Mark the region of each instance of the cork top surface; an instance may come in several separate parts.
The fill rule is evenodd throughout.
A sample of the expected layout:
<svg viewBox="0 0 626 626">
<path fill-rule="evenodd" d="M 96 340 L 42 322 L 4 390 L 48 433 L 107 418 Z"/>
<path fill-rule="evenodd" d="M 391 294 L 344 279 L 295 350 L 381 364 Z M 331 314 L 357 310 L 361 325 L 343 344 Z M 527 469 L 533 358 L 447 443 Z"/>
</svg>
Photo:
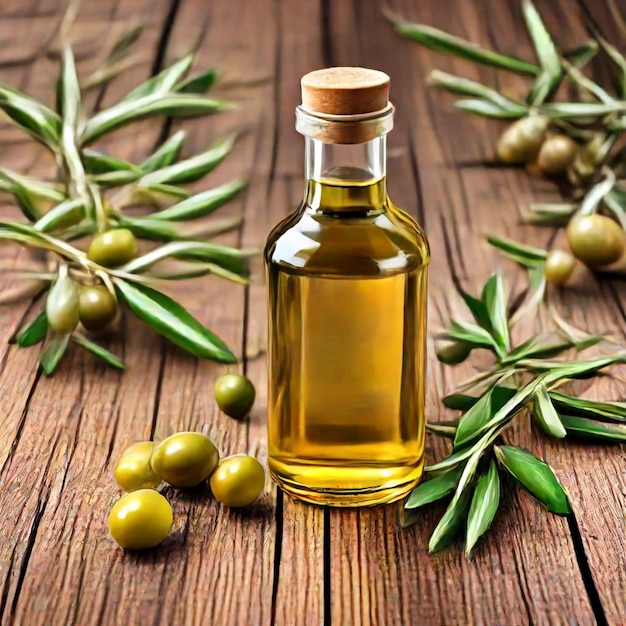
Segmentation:
<svg viewBox="0 0 626 626">
<path fill-rule="evenodd" d="M 302 105 L 306 110 L 333 115 L 352 115 L 369 113 L 383 109 L 387 106 L 388 102 L 390 80 L 388 75 L 381 71 L 358 67 L 335 67 L 312 71 L 301 78 L 302 98 Z"/>
</svg>

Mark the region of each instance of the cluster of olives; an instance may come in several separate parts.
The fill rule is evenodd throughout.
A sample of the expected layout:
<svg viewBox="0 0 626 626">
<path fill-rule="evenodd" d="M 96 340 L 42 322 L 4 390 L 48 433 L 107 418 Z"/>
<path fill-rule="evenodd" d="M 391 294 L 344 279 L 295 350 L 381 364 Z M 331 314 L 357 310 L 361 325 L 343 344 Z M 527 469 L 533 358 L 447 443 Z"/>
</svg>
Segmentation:
<svg viewBox="0 0 626 626">
<path fill-rule="evenodd" d="M 581 155 L 578 143 L 568 136 L 560 133 L 553 133 L 548 131 L 549 120 L 545 117 L 538 115 L 532 115 L 516 121 L 501 135 L 496 147 L 497 155 L 500 161 L 509 164 L 525 164 L 531 167 L 536 166 L 543 173 L 550 176 L 561 176 L 567 173 L 570 168 L 574 166 Z"/>
<path fill-rule="evenodd" d="M 115 294 L 102 284 L 92 284 L 80 285 L 66 274 L 58 279 L 51 289 L 46 302 L 46 313 L 49 326 L 54 331 L 60 334 L 70 333 L 81 323 L 86 330 L 95 332 L 104 330 L 117 317 L 118 305 Z M 128 262 L 137 256 L 137 240 L 128 229 L 114 229 L 97 234 L 92 240 L 87 252 L 88 259 L 104 267 L 117 267 Z"/>
<path fill-rule="evenodd" d="M 159 442 L 146 441 L 133 444 L 122 453 L 114 469 L 114 475 L 117 482 L 127 493 L 113 505 L 108 520 L 110 534 L 122 548 L 136 550 L 154 547 L 167 538 L 173 522 L 172 507 L 164 496 L 155 489 L 163 482 L 180 489 L 195 487 L 208 480 L 214 497 L 227 507 L 246 507 L 254 503 L 263 492 L 265 481 L 265 472 L 258 460 L 252 456 L 237 454 L 220 460 L 218 450 L 209 437 L 197 432 L 178 432 Z M 254 401 L 254 388 L 249 379 L 240 375 L 229 374 L 219 378 L 215 386 L 215 395 L 219 406 L 226 413 L 239 419 L 247 415 Z"/>
</svg>

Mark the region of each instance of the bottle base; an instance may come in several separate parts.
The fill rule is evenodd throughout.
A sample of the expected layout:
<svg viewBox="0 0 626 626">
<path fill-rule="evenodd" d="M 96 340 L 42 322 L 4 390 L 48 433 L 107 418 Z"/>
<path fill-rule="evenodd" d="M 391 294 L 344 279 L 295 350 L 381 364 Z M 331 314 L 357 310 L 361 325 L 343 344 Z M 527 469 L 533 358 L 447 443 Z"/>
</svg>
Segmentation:
<svg viewBox="0 0 626 626">
<path fill-rule="evenodd" d="M 420 480 L 423 472 L 423 459 L 414 465 L 388 466 L 342 466 L 280 462 L 270 458 L 269 467 L 272 478 L 285 493 L 294 499 L 317 505 L 337 507 L 357 507 L 372 506 L 390 503 L 405 498 Z"/>
</svg>

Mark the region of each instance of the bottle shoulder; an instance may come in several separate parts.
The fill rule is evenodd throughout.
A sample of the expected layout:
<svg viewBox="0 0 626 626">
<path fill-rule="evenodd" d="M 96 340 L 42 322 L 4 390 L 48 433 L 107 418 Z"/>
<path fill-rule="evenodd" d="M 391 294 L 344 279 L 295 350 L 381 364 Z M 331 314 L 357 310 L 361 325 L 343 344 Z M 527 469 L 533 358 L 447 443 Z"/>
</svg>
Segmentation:
<svg viewBox="0 0 626 626">
<path fill-rule="evenodd" d="M 273 229 L 268 237 L 265 249 L 265 260 L 270 265 L 278 265 L 287 270 L 329 274 L 361 274 L 374 275 L 406 272 L 428 264 L 430 255 L 426 234 L 416 220 L 403 210 L 388 202 L 381 211 L 356 215 L 326 214 L 302 205 Z"/>
</svg>

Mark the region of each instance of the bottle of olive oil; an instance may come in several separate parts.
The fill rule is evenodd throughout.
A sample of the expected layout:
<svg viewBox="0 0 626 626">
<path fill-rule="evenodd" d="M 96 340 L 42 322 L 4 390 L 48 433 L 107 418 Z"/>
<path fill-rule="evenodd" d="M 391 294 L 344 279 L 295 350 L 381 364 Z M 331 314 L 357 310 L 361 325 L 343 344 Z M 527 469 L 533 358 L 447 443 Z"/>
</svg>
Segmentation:
<svg viewBox="0 0 626 626">
<path fill-rule="evenodd" d="M 309 73 L 302 80 L 302 105 L 296 108 L 297 130 L 305 136 L 306 188 L 301 206 L 272 230 L 265 249 L 269 305 L 269 383 L 268 416 L 269 466 L 273 478 L 290 496 L 313 503 L 337 506 L 364 506 L 397 500 L 408 493 L 420 479 L 423 467 L 424 431 L 425 339 L 428 251 L 427 237 L 413 218 L 390 203 L 386 188 L 386 134 L 392 129 L 393 107 L 388 101 L 389 77 L 382 72 L 360 68 L 332 68 Z"/>
</svg>

